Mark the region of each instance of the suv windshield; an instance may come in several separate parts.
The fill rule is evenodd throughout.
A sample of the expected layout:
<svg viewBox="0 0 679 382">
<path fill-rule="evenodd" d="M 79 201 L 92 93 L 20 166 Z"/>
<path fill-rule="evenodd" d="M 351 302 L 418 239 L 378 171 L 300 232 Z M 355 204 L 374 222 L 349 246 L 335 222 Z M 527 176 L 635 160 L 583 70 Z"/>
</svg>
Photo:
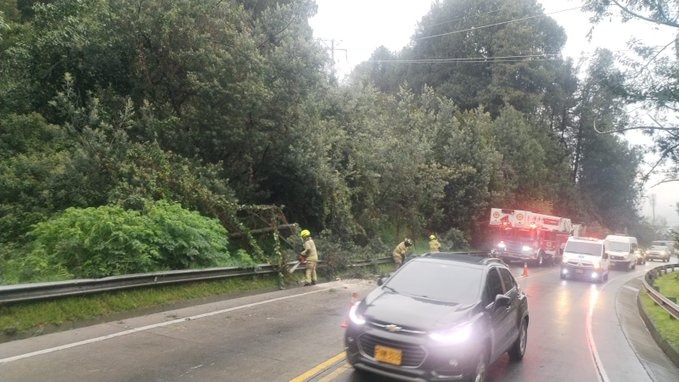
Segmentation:
<svg viewBox="0 0 679 382">
<path fill-rule="evenodd" d="M 384 285 L 400 294 L 429 299 L 447 303 L 470 304 L 478 300 L 483 270 L 446 262 L 410 261 Z"/>
<path fill-rule="evenodd" d="M 651 243 L 651 246 L 657 248 L 663 248 L 668 246 L 666 241 L 655 241 Z"/>
<path fill-rule="evenodd" d="M 601 256 L 601 243 L 588 242 L 584 242 L 568 241 L 564 250 L 566 252 L 588 255 L 595 256 Z"/>
</svg>

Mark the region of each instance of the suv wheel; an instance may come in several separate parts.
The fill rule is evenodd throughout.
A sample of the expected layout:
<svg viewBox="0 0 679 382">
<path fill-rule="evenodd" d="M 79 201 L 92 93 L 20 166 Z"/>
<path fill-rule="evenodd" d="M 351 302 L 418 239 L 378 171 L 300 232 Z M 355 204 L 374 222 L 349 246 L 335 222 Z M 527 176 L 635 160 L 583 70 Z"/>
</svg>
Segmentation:
<svg viewBox="0 0 679 382">
<path fill-rule="evenodd" d="M 518 337 L 511 347 L 508 352 L 509 357 L 511 361 L 520 361 L 523 357 L 525 353 L 527 341 L 527 320 L 523 319 L 519 328 Z"/>
</svg>

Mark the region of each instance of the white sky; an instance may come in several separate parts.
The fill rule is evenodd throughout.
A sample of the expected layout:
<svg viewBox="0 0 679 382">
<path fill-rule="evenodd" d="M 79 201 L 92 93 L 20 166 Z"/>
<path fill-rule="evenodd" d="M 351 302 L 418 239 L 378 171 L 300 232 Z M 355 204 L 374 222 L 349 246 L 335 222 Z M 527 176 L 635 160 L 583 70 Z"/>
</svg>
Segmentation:
<svg viewBox="0 0 679 382">
<path fill-rule="evenodd" d="M 418 22 L 430 9 L 431 1 L 425 0 L 316 0 L 318 7 L 317 15 L 310 20 L 316 38 L 321 39 L 329 49 L 334 46 L 335 68 L 338 78 L 342 78 L 350 72 L 354 66 L 368 59 L 376 48 L 383 45 L 393 52 L 397 52 L 410 43 L 410 37 L 414 34 Z M 613 51 L 626 51 L 628 41 L 632 36 L 650 45 L 665 45 L 674 39 L 674 31 L 669 28 L 658 27 L 642 22 L 630 22 L 623 24 L 615 20 L 598 24 L 594 28 L 591 41 L 587 41 L 587 35 L 590 30 L 589 15 L 576 10 L 568 10 L 582 5 L 582 0 L 538 0 L 543 6 L 545 13 L 565 29 L 568 38 L 563 51 L 564 56 L 573 58 L 576 65 L 581 62 L 586 68 L 586 60 L 597 47 L 605 47 Z M 670 226 L 679 225 L 679 217 L 674 208 L 679 199 L 679 182 L 669 183 L 649 188 L 659 180 L 653 177 L 648 183 L 644 191 L 646 195 L 656 194 L 655 213 L 656 218 L 664 218 Z M 642 214 L 650 218 L 653 214 L 650 203 L 645 199 L 642 205 Z M 628 134 L 628 138 L 636 143 L 649 141 L 634 134 Z"/>
</svg>

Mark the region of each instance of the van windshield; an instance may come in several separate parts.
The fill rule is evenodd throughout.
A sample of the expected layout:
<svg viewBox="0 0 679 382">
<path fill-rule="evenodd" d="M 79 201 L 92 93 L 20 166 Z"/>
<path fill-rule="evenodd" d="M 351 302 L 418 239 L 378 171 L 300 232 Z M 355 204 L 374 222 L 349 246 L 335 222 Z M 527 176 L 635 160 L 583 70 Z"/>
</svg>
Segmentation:
<svg viewBox="0 0 679 382">
<path fill-rule="evenodd" d="M 607 249 L 612 251 L 623 252 L 629 252 L 630 250 L 630 244 L 628 243 L 611 241 L 607 241 Z"/>
<path fill-rule="evenodd" d="M 566 245 L 564 252 L 594 256 L 601 256 L 601 243 L 587 242 L 581 242 L 569 241 Z"/>
</svg>

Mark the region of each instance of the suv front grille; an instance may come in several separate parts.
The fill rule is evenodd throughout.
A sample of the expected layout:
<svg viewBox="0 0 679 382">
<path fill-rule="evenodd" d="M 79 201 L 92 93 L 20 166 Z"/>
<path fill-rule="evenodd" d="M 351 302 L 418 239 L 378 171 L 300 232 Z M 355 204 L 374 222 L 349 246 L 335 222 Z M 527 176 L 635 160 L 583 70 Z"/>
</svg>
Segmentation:
<svg viewBox="0 0 679 382">
<path fill-rule="evenodd" d="M 375 345 L 382 345 L 401 350 L 402 352 L 402 366 L 415 368 L 421 365 L 426 357 L 426 351 L 419 345 L 377 337 L 369 334 L 363 334 L 358 338 L 359 349 L 365 356 L 374 359 L 374 353 Z"/>
<path fill-rule="evenodd" d="M 398 331 L 399 333 L 410 334 L 423 335 L 427 333 L 425 331 L 408 328 L 402 327 L 398 327 Z M 394 332 L 388 328 L 389 324 L 374 321 L 369 323 L 371 325 L 382 330 Z"/>
</svg>

